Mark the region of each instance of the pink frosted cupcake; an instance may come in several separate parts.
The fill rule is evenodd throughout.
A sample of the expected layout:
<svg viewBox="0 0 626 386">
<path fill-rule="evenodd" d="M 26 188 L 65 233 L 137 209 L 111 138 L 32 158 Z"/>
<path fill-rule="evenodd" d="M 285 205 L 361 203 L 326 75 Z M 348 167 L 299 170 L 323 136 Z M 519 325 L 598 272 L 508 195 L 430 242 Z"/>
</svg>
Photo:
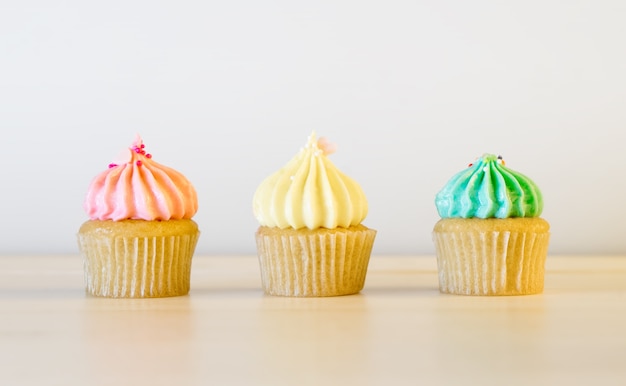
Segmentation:
<svg viewBox="0 0 626 386">
<path fill-rule="evenodd" d="M 90 219 L 81 226 L 78 235 L 79 248 L 84 259 L 86 290 L 90 295 L 119 298 L 138 298 L 163 297 L 184 295 L 189 292 L 190 284 L 191 261 L 199 235 L 198 225 L 190 218 L 197 212 L 198 203 L 196 191 L 189 181 L 179 172 L 153 161 L 151 155 L 146 153 L 141 139 L 138 135 L 133 145 L 122 154 L 119 160 L 109 165 L 109 169 L 101 173 L 92 181 L 84 203 L 84 207 Z"/>
</svg>

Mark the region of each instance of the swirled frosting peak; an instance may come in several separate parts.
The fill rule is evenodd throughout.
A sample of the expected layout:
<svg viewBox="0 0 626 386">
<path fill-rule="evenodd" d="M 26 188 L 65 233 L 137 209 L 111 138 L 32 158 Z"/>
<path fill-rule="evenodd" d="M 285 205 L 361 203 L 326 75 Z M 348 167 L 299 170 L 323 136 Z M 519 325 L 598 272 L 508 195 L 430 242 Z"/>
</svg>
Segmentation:
<svg viewBox="0 0 626 386">
<path fill-rule="evenodd" d="M 360 224 L 367 214 L 368 206 L 366 198 L 358 183 L 338 170 L 327 156 L 336 149 L 334 145 L 322 138 L 318 141 L 314 131 L 309 137 L 305 147 L 281 169 L 264 180 L 255 193 L 253 200 L 253 211 L 261 226 L 298 229 L 306 227 L 310 229 L 348 227 Z"/>
<path fill-rule="evenodd" d="M 454 175 L 436 196 L 435 202 L 439 215 L 443 218 L 500 218 L 523 217 L 537 217 L 541 214 L 543 207 L 543 199 L 540 190 L 532 180 L 525 176 L 506 167 L 502 157 L 489 154 L 485 154 L 473 163 L 466 169 Z"/>
<path fill-rule="evenodd" d="M 109 168 L 94 178 L 89 187 L 84 204 L 84 208 L 91 220 L 112 220 L 116 221 L 128 219 L 155 220 L 189 219 L 196 213 L 198 206 L 197 194 L 191 183 L 178 171 L 155 162 L 147 151 L 141 139 L 138 135 L 131 147 L 123 151 L 114 163 L 109 164 Z"/>
</svg>

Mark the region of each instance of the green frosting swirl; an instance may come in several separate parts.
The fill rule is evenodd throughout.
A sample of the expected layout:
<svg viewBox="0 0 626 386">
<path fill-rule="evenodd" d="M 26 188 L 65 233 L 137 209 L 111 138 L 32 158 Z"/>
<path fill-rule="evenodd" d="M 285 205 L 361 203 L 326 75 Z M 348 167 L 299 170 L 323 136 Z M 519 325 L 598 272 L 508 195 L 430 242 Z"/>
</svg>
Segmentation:
<svg viewBox="0 0 626 386">
<path fill-rule="evenodd" d="M 439 215 L 443 218 L 500 218 L 523 217 L 538 217 L 543 209 L 543 199 L 540 190 L 531 179 L 506 167 L 501 158 L 491 154 L 485 154 L 466 169 L 454 175 L 436 196 L 435 202 Z"/>
</svg>

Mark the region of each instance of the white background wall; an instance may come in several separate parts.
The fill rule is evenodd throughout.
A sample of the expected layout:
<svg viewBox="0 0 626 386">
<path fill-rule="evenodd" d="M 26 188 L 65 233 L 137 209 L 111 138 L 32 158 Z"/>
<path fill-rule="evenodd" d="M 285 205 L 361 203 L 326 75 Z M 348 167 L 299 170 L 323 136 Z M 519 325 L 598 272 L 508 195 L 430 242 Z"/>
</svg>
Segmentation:
<svg viewBox="0 0 626 386">
<path fill-rule="evenodd" d="M 510 167 L 532 177 L 545 194 L 544 216 L 552 225 L 551 254 L 626 253 L 626 49 L 626 2 L 553 0 L 529 1 L 394 1 L 57 1 L 4 1 L 0 3 L 0 254 L 76 253 L 75 232 L 85 219 L 81 203 L 90 180 L 139 132 L 156 160 L 184 172 L 198 190 L 201 208 L 195 218 L 203 231 L 197 254 L 253 254 L 255 223 L 250 201 L 258 183 L 293 157 L 313 129 L 340 145 L 332 159 L 338 167 L 361 183 L 370 201 L 370 212 L 365 224 L 379 231 L 374 254 L 433 254 L 430 232 L 438 217 L 432 200 L 447 179 L 485 151 L 502 154 Z"/>
</svg>

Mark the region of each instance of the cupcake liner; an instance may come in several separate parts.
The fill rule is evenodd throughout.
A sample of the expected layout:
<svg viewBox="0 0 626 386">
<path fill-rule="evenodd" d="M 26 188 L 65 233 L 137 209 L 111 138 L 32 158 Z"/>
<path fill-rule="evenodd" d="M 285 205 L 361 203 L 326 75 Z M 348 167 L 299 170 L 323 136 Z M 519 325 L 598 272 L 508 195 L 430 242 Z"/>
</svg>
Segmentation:
<svg viewBox="0 0 626 386">
<path fill-rule="evenodd" d="M 274 228 L 260 227 L 256 234 L 257 248 L 263 289 L 267 294 L 283 296 L 308 297 L 338 296 L 358 293 L 364 286 L 368 265 L 376 231 L 362 226 L 348 228 L 308 230 L 282 230 Z"/>
<path fill-rule="evenodd" d="M 488 230 L 480 231 L 475 227 L 467 231 L 459 228 L 433 232 L 438 265 L 439 287 L 442 293 L 470 295 L 520 295 L 541 293 L 544 287 L 545 265 L 549 240 L 549 233 L 547 229 L 515 230 Z M 544 220 L 537 219 L 546 224 Z"/>
<path fill-rule="evenodd" d="M 118 234 L 105 234 L 101 232 L 78 232 L 79 247 L 84 258 L 84 273 L 87 293 L 96 296 L 120 298 L 142 298 L 178 296 L 188 294 L 190 286 L 191 261 L 200 232 L 196 230 L 185 234 L 149 236 L 122 236 Z"/>
</svg>

